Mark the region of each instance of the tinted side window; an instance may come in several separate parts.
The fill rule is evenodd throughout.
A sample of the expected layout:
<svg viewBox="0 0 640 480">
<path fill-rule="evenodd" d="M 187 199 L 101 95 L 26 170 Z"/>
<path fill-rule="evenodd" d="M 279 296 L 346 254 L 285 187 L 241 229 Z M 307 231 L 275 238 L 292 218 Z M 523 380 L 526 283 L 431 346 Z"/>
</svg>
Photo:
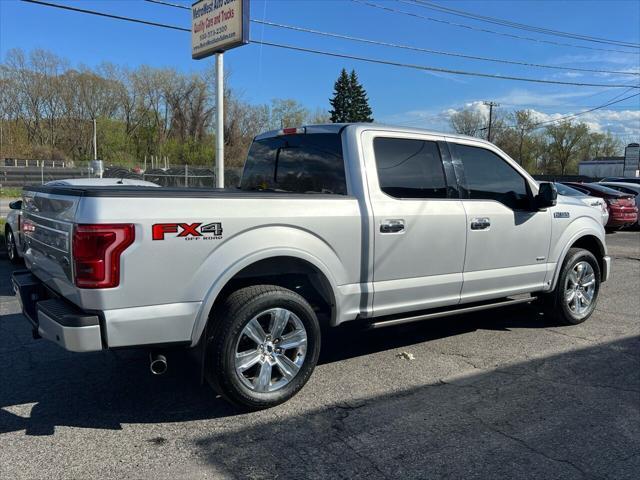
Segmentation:
<svg viewBox="0 0 640 480">
<path fill-rule="evenodd" d="M 455 144 L 455 149 L 463 164 L 465 177 L 470 198 L 495 200 L 513 209 L 526 209 L 530 206 L 525 179 L 501 158 L 492 152 L 483 148 Z"/>
<path fill-rule="evenodd" d="M 240 187 L 244 190 L 273 190 L 296 193 L 328 193 L 347 194 L 341 139 L 339 134 L 298 134 L 273 137 L 255 141 L 250 148 Z"/>
<path fill-rule="evenodd" d="M 438 147 L 435 142 L 411 139 L 389 138 L 378 137 L 374 139 L 374 150 L 380 186 L 381 190 L 388 195 L 398 198 L 447 198 L 447 189 L 443 167 Z"/>
</svg>

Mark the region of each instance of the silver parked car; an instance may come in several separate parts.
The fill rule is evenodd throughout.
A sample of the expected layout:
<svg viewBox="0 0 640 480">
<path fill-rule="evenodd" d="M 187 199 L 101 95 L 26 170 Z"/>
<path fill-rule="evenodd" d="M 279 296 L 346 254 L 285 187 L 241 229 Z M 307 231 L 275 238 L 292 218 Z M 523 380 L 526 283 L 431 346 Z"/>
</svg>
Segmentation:
<svg viewBox="0 0 640 480">
<path fill-rule="evenodd" d="M 13 263 L 17 263 L 21 260 L 22 254 L 22 238 L 20 234 L 21 212 L 22 200 L 12 201 L 9 205 L 10 210 L 6 217 L 5 232 L 5 244 L 9 260 Z"/>
<path fill-rule="evenodd" d="M 609 219 L 609 210 L 606 201 L 602 198 L 596 197 L 589 195 L 587 191 L 579 188 L 566 185 L 559 182 L 555 183 L 559 195 L 576 198 L 585 204 L 596 209 L 601 213 L 603 226 L 606 225 Z"/>
<path fill-rule="evenodd" d="M 167 368 L 163 348 L 196 348 L 199 371 L 226 399 L 249 410 L 272 407 L 289 399 L 305 385 L 315 368 L 321 346 L 321 325 L 332 328 L 351 321 L 372 329 L 539 300 L 548 315 L 563 324 L 578 324 L 586 321 L 595 309 L 601 282 L 609 278 L 610 264 L 600 212 L 576 199 L 558 196 L 553 183 L 537 182 L 520 166 L 492 143 L 465 136 L 366 123 L 318 125 L 267 132 L 254 138 L 238 189 L 117 188 L 37 186 L 24 190 L 25 270 L 13 273 L 12 282 L 35 333 L 70 351 L 85 352 L 124 347 L 149 348 L 151 372 L 159 374 Z"/>
</svg>

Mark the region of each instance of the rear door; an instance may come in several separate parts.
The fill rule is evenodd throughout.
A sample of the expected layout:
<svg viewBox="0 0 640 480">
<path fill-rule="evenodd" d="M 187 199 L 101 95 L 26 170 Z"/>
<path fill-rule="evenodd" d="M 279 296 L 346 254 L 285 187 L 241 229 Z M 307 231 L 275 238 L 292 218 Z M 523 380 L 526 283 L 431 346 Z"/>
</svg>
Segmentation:
<svg viewBox="0 0 640 480">
<path fill-rule="evenodd" d="M 459 303 L 465 245 L 465 214 L 452 175 L 443 163 L 443 156 L 448 159 L 443 137 L 428 135 L 366 131 L 362 135 L 368 187 L 374 219 L 373 311 L 378 316 Z"/>
<path fill-rule="evenodd" d="M 532 198 L 531 187 L 524 176 L 496 151 L 492 151 L 483 144 L 470 142 L 449 143 L 454 162 L 463 168 L 458 170 L 462 202 L 466 215 L 466 234 L 467 238 L 464 265 L 464 280 L 460 301 L 466 303 L 539 290 L 543 288 L 548 266 L 547 262 L 551 233 L 551 216 L 548 210 L 538 211 L 532 209 Z"/>
</svg>

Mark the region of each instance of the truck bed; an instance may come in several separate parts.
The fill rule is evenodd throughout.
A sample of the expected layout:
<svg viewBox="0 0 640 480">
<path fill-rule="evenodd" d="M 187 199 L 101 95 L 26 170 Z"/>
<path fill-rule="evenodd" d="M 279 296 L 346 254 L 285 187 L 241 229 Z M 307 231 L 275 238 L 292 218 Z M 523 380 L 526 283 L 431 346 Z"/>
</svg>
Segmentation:
<svg viewBox="0 0 640 480">
<path fill-rule="evenodd" d="M 231 198 L 280 198 L 284 196 L 291 199 L 325 198 L 329 197 L 338 198 L 354 198 L 346 195 L 326 193 L 298 193 L 242 190 L 238 188 L 226 189 L 163 187 L 119 186 L 55 186 L 38 185 L 25 187 L 23 191 L 70 196 L 84 197 L 149 198 Z"/>
</svg>

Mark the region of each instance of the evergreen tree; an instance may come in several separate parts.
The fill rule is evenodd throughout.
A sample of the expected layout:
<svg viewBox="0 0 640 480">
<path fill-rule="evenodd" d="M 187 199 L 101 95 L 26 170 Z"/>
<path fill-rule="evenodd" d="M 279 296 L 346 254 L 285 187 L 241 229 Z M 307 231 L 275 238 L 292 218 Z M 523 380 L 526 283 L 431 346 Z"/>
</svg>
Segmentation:
<svg viewBox="0 0 640 480">
<path fill-rule="evenodd" d="M 344 67 L 334 85 L 334 93 L 333 98 L 329 100 L 332 107 L 330 111 L 330 118 L 333 123 L 362 122 L 372 122 L 372 111 L 369 105 L 366 92 L 358 80 L 357 74 L 354 69 L 349 75 Z"/>
<path fill-rule="evenodd" d="M 363 86 L 359 82 L 355 70 L 352 70 L 349 80 L 351 92 L 351 114 L 353 122 L 373 122 L 372 111 L 368 103 L 368 99 L 367 94 Z"/>
<path fill-rule="evenodd" d="M 330 112 L 330 119 L 332 123 L 343 123 L 349 121 L 350 101 L 350 79 L 344 67 L 334 85 L 334 95 L 330 102 L 332 109 Z"/>
</svg>

